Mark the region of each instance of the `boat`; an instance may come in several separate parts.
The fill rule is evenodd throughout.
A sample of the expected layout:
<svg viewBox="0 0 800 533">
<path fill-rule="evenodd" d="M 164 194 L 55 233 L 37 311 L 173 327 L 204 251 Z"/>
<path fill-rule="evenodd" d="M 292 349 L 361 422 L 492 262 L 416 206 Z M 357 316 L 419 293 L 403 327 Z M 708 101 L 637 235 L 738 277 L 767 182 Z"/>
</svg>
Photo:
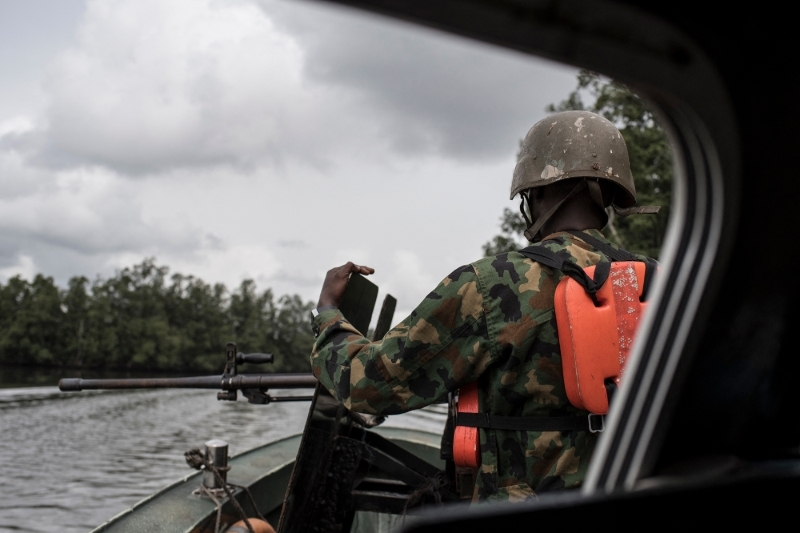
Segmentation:
<svg viewBox="0 0 800 533">
<path fill-rule="evenodd" d="M 228 443 L 215 439 L 206 442 L 205 449 L 186 452 L 188 465 L 202 471 L 188 476 L 149 497 L 93 530 L 99 532 L 177 531 L 223 533 L 231 525 L 257 518 L 284 532 L 327 531 L 370 531 L 391 526 L 394 516 L 406 516 L 430 504 L 455 503 L 461 499 L 449 481 L 446 462 L 441 458 L 442 436 L 418 430 L 380 427 L 386 417 L 360 414 L 349 411 L 309 374 L 266 373 L 245 375 L 239 373 L 239 364 L 271 364 L 273 354 L 239 352 L 235 343 L 226 344 L 223 375 L 174 378 L 114 379 L 87 380 L 76 378 L 60 379 L 59 388 L 64 391 L 170 388 L 223 389 L 216 395 L 219 401 L 236 401 L 240 391 L 250 403 L 266 405 L 278 401 L 311 401 L 303 433 L 259 446 L 235 457 L 228 458 Z M 364 278 L 358 283 L 348 284 L 340 309 L 360 331 L 367 331 L 378 294 L 377 287 Z M 386 295 L 374 333 L 381 337 L 389 328 L 395 307 L 392 295 Z M 314 396 L 273 396 L 271 389 L 301 389 L 314 386 Z"/>
<path fill-rule="evenodd" d="M 91 533 L 173 533 L 177 532 L 198 533 L 215 532 L 217 505 L 210 499 L 197 493 L 204 473 L 199 471 L 188 475 L 146 498 L 97 527 Z M 265 444 L 230 458 L 228 480 L 234 484 L 247 487 L 258 506 L 258 511 L 269 523 L 277 526 L 302 436 L 298 434 Z M 440 435 L 420 430 L 376 427 L 373 431 L 411 453 L 434 465 L 444 468 L 444 463 L 439 456 Z M 354 520 L 354 533 L 388 530 L 388 526 L 396 521 L 395 515 L 363 511 Z M 229 500 L 222 505 L 222 530 L 241 519 Z M 234 497 L 250 516 L 256 516 L 246 492 L 241 489 L 234 489 Z"/>
<path fill-rule="evenodd" d="M 309 374 L 238 374 L 238 364 L 272 362 L 272 354 L 242 354 L 233 342 L 225 350 L 225 368 L 222 375 L 179 378 L 114 379 L 88 380 L 77 378 L 61 379 L 58 387 L 63 391 L 170 388 L 221 388 L 217 399 L 224 401 L 236 401 L 240 390 L 252 404 L 268 404 L 278 401 L 311 401 L 303 433 L 268 443 L 234 457 L 228 457 L 228 442 L 216 439 L 206 441 L 205 450 L 191 450 L 186 453 L 187 464 L 198 470 L 126 510 L 94 530 L 98 532 L 167 532 L 222 533 L 242 521 L 249 529 L 254 518 L 285 532 L 326 531 L 372 531 L 395 524 L 394 516 L 406 516 L 432 504 L 439 506 L 444 502 L 457 502 L 460 498 L 448 481 L 447 466 L 441 455 L 442 436 L 419 430 L 381 427 L 384 417 L 359 414 L 349 411 Z M 273 396 L 270 390 L 304 388 L 315 385 L 314 396 Z M 368 322 L 371 312 L 362 314 L 361 320 Z"/>
</svg>

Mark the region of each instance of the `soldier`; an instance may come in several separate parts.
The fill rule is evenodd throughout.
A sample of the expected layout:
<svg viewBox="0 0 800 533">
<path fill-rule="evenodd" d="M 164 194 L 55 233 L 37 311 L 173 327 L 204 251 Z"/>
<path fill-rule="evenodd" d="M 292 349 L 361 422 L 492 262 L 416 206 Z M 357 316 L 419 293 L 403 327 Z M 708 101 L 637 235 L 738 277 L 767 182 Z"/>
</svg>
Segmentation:
<svg viewBox="0 0 800 533">
<path fill-rule="evenodd" d="M 407 412 L 444 399 L 448 393 L 477 380 L 480 412 L 498 416 L 586 418 L 587 413 L 570 405 L 565 392 L 554 310 L 554 291 L 564 272 L 542 265 L 516 251 L 485 258 L 452 271 L 400 324 L 388 332 L 382 340 L 372 342 L 349 324 L 337 308 L 351 273 L 372 274 L 374 269 L 350 263 L 328 271 L 312 324 L 317 336 L 311 357 L 313 373 L 327 389 L 353 411 L 385 415 Z M 610 260 L 599 248 L 615 248 L 599 231 L 608 223 L 607 206 L 623 215 L 649 210 L 635 207 L 635 191 L 625 143 L 617 128 L 603 117 L 586 111 L 570 111 L 555 114 L 535 124 L 525 137 L 511 185 L 511 198 L 521 195 L 521 210 L 529 226 L 524 235 L 537 247 L 544 247 L 582 268 Z M 579 486 L 584 477 L 597 435 L 585 428 L 562 431 L 523 431 L 480 428 L 480 463 L 473 500 L 514 501 L 533 499 L 536 493 Z"/>
</svg>

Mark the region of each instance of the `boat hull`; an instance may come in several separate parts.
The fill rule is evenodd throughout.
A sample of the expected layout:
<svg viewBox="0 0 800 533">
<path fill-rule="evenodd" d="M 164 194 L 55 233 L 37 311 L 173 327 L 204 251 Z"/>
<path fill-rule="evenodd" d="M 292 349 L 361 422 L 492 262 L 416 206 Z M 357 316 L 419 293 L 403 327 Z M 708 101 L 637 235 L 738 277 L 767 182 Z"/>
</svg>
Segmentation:
<svg viewBox="0 0 800 533">
<path fill-rule="evenodd" d="M 200 484 L 203 475 L 199 472 L 194 472 L 131 507 L 95 529 L 92 533 L 205 533 L 214 531 L 216 516 L 216 505 L 208 499 L 192 493 Z M 301 438 L 299 434 L 266 444 L 231 458 L 229 462 L 231 469 L 228 475 L 229 483 L 248 487 L 261 513 L 276 527 Z M 444 464 L 439 455 L 440 435 L 418 430 L 379 427 L 372 430 L 432 464 L 444 469 Z M 223 521 L 230 525 L 240 519 L 230 502 L 223 504 Z M 354 524 L 354 530 L 371 528 L 379 517 L 368 513 Z M 249 499 L 243 490 L 236 490 L 235 497 L 250 516 L 254 515 Z"/>
</svg>

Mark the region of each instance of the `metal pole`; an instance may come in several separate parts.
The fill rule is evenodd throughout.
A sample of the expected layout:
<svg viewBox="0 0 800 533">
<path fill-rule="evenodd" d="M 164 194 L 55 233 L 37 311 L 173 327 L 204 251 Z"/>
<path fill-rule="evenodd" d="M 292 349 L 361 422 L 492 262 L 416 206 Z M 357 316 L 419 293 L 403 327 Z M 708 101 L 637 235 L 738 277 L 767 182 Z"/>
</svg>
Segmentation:
<svg viewBox="0 0 800 533">
<path fill-rule="evenodd" d="M 237 375 L 232 377 L 214 376 L 172 378 L 118 379 L 107 379 L 89 380 L 77 378 L 66 378 L 59 381 L 59 388 L 63 391 L 133 389 L 178 388 L 212 389 L 233 390 L 247 388 L 264 389 L 314 388 L 318 380 L 311 374 L 274 373 L 272 374 Z"/>
<path fill-rule="evenodd" d="M 205 442 L 205 456 L 206 460 L 215 466 L 218 470 L 223 482 L 227 482 L 228 446 L 228 442 L 216 439 Z M 212 471 L 206 470 L 203 474 L 203 485 L 209 489 L 219 489 L 223 488 Z"/>
</svg>

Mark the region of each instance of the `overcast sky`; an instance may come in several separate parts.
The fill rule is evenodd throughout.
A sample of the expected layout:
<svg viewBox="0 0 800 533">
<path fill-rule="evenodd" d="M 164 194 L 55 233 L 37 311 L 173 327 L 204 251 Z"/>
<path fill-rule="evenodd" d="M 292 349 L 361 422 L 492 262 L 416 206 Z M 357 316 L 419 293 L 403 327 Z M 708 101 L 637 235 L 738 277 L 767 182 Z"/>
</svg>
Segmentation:
<svg viewBox="0 0 800 533">
<path fill-rule="evenodd" d="M 234 286 L 248 276 L 279 294 L 296 293 L 315 302 L 326 269 L 350 260 L 375 267 L 374 283 L 399 298 L 399 320 L 452 269 L 481 257 L 481 245 L 497 233 L 503 207 L 517 207 L 507 199 L 518 141 L 544 113 L 546 104 L 562 100 L 575 85 L 575 69 L 421 28 L 323 4 L 283 0 L 22 0 L 0 0 L 0 280 L 44 272 L 63 286 L 72 275 L 103 276 L 152 256 L 175 271 Z"/>
</svg>

